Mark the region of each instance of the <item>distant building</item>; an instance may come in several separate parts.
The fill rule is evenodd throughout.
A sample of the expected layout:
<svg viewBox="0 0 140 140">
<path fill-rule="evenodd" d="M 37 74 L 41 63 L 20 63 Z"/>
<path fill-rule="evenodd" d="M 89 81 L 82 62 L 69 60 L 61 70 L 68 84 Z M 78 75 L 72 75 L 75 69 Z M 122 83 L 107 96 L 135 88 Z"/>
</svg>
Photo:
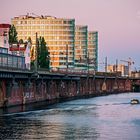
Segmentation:
<svg viewBox="0 0 140 140">
<path fill-rule="evenodd" d="M 10 24 L 0 24 L 0 47 L 7 48 L 9 48 L 9 41 L 8 43 L 9 39 L 9 33 L 8 35 L 9 32 Z"/>
<path fill-rule="evenodd" d="M 31 62 L 28 59 L 29 58 L 27 57 L 23 57 L 25 56 L 24 54 L 24 50 L 26 55 L 28 54 L 29 56 L 30 52 L 28 51 L 27 53 L 27 49 L 25 49 L 29 47 L 24 48 L 26 47 L 19 47 L 19 45 L 17 44 L 12 44 L 12 48 L 9 44 L 9 30 L 11 25 L 9 24 L 0 24 L 0 67 L 3 68 L 7 68 L 5 67 L 20 69 L 25 69 L 25 66 L 29 63 Z M 30 69 L 29 66 L 28 69 Z M 26 65 L 25 63 L 26 62 Z M 28 62 L 27 61 L 28 60 Z"/>
<path fill-rule="evenodd" d="M 25 65 L 26 69 L 30 69 L 30 65 L 31 61 L 30 56 L 31 44 L 29 43 L 25 44 L 12 44 L 9 49 L 9 50 L 11 53 L 11 54 L 19 56 L 25 57 Z"/>
<path fill-rule="evenodd" d="M 89 66 L 89 70 L 93 70 L 97 71 L 98 69 L 98 32 L 96 31 L 89 31 L 88 34 L 88 55 L 89 61 L 88 59 Z"/>
<path fill-rule="evenodd" d="M 140 78 L 140 71 L 132 71 L 131 73 L 131 77 L 136 78 Z"/>
<path fill-rule="evenodd" d="M 21 56 L 19 56 L 11 54 L 8 53 L 8 48 L 0 47 L 0 68 L 10 68 L 21 69 L 25 69 L 25 57 Z"/>
<path fill-rule="evenodd" d="M 87 69 L 88 58 L 87 57 L 87 51 L 88 35 L 87 26 L 82 26 L 76 25 L 75 30 L 75 45 L 74 49 L 75 51 L 74 55 L 75 61 L 75 67 L 76 69 L 80 69 L 82 70 Z"/>
<path fill-rule="evenodd" d="M 121 75 L 124 76 L 128 76 L 129 75 L 129 71 L 128 66 L 127 66 L 123 64 L 118 64 L 120 65 L 115 66 L 117 65 L 108 65 L 107 68 L 107 72 L 121 72 Z"/>
</svg>

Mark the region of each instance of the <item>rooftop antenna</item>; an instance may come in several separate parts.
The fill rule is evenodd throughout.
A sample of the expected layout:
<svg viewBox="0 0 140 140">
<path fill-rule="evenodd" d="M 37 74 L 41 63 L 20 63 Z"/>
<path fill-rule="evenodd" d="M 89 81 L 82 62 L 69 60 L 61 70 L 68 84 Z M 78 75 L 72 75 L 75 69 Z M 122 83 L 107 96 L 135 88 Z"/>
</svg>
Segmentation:
<svg viewBox="0 0 140 140">
<path fill-rule="evenodd" d="M 34 13 L 30 13 L 33 15 L 37 17 L 41 17 L 40 16 Z"/>
</svg>

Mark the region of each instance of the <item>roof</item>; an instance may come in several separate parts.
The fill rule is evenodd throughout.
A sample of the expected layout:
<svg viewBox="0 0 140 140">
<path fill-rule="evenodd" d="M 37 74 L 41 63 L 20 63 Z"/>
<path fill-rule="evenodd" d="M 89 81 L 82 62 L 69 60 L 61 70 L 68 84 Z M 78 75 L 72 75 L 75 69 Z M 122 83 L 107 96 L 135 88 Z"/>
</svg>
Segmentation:
<svg viewBox="0 0 140 140">
<path fill-rule="evenodd" d="M 14 44 L 10 46 L 9 50 L 12 51 L 25 51 L 26 49 L 26 45 L 22 46 L 24 45 L 20 45 Z"/>
<path fill-rule="evenodd" d="M 0 28 L 10 28 L 11 25 L 9 24 L 0 24 Z"/>
</svg>

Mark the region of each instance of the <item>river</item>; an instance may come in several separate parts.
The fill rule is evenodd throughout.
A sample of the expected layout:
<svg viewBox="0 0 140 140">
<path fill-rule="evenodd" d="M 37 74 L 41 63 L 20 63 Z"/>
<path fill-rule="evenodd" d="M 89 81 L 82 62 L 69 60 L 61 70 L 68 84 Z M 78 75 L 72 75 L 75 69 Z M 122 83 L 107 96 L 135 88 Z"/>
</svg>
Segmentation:
<svg viewBox="0 0 140 140">
<path fill-rule="evenodd" d="M 12 140 L 13 139 L 30 140 L 34 139 L 59 140 L 115 140 L 140 140 L 140 105 L 131 105 L 130 102 L 131 99 L 136 98 L 140 100 L 140 93 L 123 93 L 125 94 L 120 94 L 98 97 L 85 99 L 81 99 L 60 103 L 44 108 L 44 106 L 38 110 L 16 113 L 0 114 L 0 139 Z"/>
</svg>

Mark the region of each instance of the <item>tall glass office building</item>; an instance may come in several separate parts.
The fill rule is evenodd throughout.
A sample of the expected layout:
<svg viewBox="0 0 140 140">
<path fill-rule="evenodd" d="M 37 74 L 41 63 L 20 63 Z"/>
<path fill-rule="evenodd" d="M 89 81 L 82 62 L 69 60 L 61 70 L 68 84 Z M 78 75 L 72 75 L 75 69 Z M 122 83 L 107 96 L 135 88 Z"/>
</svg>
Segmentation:
<svg viewBox="0 0 140 140">
<path fill-rule="evenodd" d="M 23 39 L 24 41 L 31 37 L 32 42 L 32 46 L 35 46 L 36 42 L 36 32 L 38 35 L 38 37 L 44 37 L 50 54 L 50 67 L 53 68 L 68 68 L 84 70 L 86 69 L 93 70 L 97 71 L 98 55 L 98 32 L 88 32 L 87 26 L 78 26 L 80 25 L 75 26 L 75 19 L 58 18 L 50 16 L 43 16 L 31 15 L 27 14 L 22 16 L 12 18 L 12 24 L 14 24 L 18 33 L 18 39 Z"/>
<path fill-rule="evenodd" d="M 89 61 L 88 59 L 89 70 L 93 70 L 97 71 L 98 69 L 98 32 L 95 31 L 91 32 L 93 31 L 89 31 L 88 34 L 88 55 Z"/>
<path fill-rule="evenodd" d="M 88 38 L 87 34 L 88 36 L 87 26 L 82 26 L 76 25 L 75 30 L 75 69 L 87 69 L 87 61 L 88 63 L 87 59 L 88 61 L 87 54 L 87 48 Z"/>
<path fill-rule="evenodd" d="M 26 15 L 24 16 L 14 17 L 12 20 L 12 24 L 14 24 L 18 33 L 18 39 L 23 39 L 24 41 L 31 37 L 33 43 L 35 46 L 36 38 L 36 33 L 38 33 L 38 37 L 40 36 L 44 37 L 47 44 L 48 49 L 50 54 L 50 67 L 53 68 L 53 67 L 58 68 L 66 68 L 68 64 L 69 68 L 73 68 L 74 66 L 74 45 L 75 25 L 75 19 L 71 19 L 59 18 L 48 16 L 36 16 Z"/>
</svg>

